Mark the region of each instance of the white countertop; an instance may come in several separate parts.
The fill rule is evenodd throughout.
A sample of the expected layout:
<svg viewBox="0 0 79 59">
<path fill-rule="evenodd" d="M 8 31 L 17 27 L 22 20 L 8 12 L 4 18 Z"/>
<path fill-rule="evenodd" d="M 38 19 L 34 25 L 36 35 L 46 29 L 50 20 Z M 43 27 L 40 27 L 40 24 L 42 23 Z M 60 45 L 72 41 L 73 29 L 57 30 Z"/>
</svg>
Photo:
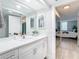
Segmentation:
<svg viewBox="0 0 79 59">
<path fill-rule="evenodd" d="M 0 54 L 2 54 L 10 50 L 15 49 L 24 45 L 26 45 L 41 39 L 48 36 L 44 35 L 39 35 L 37 36 L 33 37 L 35 36 L 26 36 L 26 39 L 22 39 L 21 37 L 17 36 L 16 39 L 13 37 L 6 38 L 0 39 Z"/>
</svg>

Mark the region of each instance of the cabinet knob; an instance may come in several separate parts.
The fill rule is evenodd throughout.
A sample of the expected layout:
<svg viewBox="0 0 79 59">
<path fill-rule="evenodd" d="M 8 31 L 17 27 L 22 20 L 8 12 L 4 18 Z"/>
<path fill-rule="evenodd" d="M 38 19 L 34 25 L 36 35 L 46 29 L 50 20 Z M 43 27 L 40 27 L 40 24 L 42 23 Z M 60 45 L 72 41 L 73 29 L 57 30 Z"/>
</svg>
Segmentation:
<svg viewBox="0 0 79 59">
<path fill-rule="evenodd" d="M 37 53 L 37 49 L 35 48 L 33 51 L 33 55 L 35 55 Z"/>
</svg>

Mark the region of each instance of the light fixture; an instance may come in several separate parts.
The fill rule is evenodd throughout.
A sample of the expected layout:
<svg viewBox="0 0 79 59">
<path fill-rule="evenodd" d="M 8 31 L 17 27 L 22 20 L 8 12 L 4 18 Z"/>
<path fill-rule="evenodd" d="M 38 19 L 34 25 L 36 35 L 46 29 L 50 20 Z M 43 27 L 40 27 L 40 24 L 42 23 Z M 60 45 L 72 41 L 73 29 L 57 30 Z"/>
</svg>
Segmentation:
<svg viewBox="0 0 79 59">
<path fill-rule="evenodd" d="M 16 7 L 20 9 L 22 7 L 20 5 L 16 5 Z"/>
<path fill-rule="evenodd" d="M 71 7 L 67 5 L 68 6 L 64 6 L 64 9 L 69 9 Z"/>
</svg>

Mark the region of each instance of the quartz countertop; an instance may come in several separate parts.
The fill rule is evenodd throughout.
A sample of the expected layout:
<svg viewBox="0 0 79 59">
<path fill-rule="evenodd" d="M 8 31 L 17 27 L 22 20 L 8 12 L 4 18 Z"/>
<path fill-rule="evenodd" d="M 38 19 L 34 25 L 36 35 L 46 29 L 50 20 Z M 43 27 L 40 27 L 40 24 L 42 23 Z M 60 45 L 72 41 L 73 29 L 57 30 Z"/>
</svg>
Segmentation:
<svg viewBox="0 0 79 59">
<path fill-rule="evenodd" d="M 0 39 L 0 54 L 6 53 L 6 52 L 11 50 L 14 49 L 18 48 L 24 45 L 30 44 L 36 41 L 38 41 L 45 37 L 47 37 L 47 35 L 43 35 L 33 36 L 27 36 L 28 35 L 24 36 L 27 38 L 23 39 L 23 38 L 19 36 L 15 37 L 11 37 Z"/>
</svg>

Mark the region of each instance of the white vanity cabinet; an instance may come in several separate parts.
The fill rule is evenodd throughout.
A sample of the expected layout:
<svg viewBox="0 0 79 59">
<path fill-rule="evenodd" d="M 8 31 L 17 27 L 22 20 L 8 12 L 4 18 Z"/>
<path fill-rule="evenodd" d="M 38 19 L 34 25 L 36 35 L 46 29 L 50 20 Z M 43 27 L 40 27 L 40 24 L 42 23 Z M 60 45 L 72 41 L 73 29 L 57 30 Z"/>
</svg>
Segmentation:
<svg viewBox="0 0 79 59">
<path fill-rule="evenodd" d="M 27 49 L 26 47 L 26 49 L 27 51 L 23 52 L 21 52 L 20 56 L 19 54 L 19 59 L 43 59 L 43 51 L 41 46 L 36 46 L 32 48 L 28 50 Z M 20 52 L 20 51 L 19 50 L 19 52 Z"/>
<path fill-rule="evenodd" d="M 35 46 L 34 50 L 33 48 L 33 53 L 34 59 L 44 59 L 43 54 L 43 43 L 38 44 L 40 45 Z"/>
<path fill-rule="evenodd" d="M 2 55 L 1 54 L 1 59 L 18 59 L 18 49 L 16 50 L 10 51 Z"/>
<path fill-rule="evenodd" d="M 19 48 L 19 59 L 44 59 L 43 54 L 44 53 L 43 50 L 44 52 L 43 48 L 44 50 L 43 46 L 44 42 L 42 39 L 39 43 L 39 41 L 28 46 L 26 46 Z"/>
<path fill-rule="evenodd" d="M 19 55 L 19 59 L 33 59 L 33 51 L 32 50 L 28 50 L 28 51 Z"/>
<path fill-rule="evenodd" d="M 23 45 L 19 47 L 15 50 L 13 49 L 7 52 L 0 55 L 1 56 L 0 59 L 44 59 L 47 55 L 47 38 L 42 38 L 40 39 L 35 41 L 31 43 Z"/>
</svg>

